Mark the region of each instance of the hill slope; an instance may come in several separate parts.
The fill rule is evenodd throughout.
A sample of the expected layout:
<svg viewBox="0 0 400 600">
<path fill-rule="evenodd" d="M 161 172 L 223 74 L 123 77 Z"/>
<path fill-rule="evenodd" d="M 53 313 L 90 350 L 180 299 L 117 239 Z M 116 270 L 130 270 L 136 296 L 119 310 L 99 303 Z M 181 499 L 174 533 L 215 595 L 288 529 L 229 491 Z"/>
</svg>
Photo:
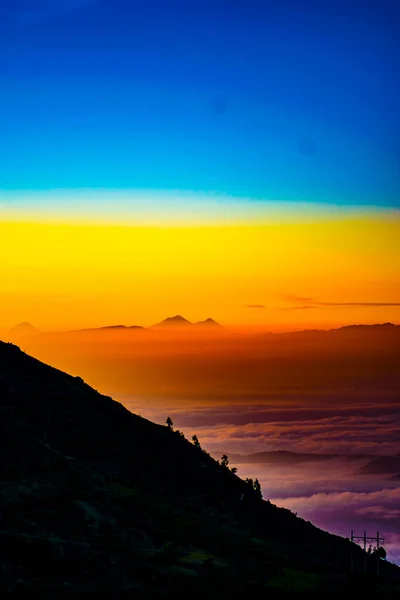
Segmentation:
<svg viewBox="0 0 400 600">
<path fill-rule="evenodd" d="M 0 592 L 3 597 L 78 598 L 124 598 L 155 599 L 189 594 L 191 598 L 221 598 L 237 593 L 256 593 L 261 598 L 297 596 L 300 591 L 307 591 L 307 597 L 324 597 L 350 589 L 353 584 L 348 577 L 351 542 L 322 531 L 285 510 L 259 499 L 253 488 L 185 439 L 180 433 L 155 424 L 129 412 L 120 404 L 96 392 L 82 381 L 45 365 L 23 353 L 15 345 L 0 343 L 0 559 L 1 567 Z M 382 584 L 388 593 L 400 570 L 381 561 L 381 584 L 374 589 L 378 598 Z M 363 553 L 354 545 L 353 556 L 356 573 L 362 571 Z M 368 557 L 371 571 L 376 569 L 376 557 Z M 364 582 L 372 589 L 376 579 Z"/>
</svg>

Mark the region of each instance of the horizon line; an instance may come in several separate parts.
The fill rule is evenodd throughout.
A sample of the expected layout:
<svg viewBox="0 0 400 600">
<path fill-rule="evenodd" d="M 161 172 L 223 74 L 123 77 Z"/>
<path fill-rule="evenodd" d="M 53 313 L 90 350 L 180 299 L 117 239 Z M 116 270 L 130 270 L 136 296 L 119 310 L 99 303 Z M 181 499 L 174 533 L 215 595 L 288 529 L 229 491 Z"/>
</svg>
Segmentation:
<svg viewBox="0 0 400 600">
<path fill-rule="evenodd" d="M 60 188 L 44 190 L 0 190 L 0 221 L 7 222 L 92 226 L 191 227 L 238 225 L 253 225 L 260 226 L 270 223 L 307 223 L 328 220 L 357 219 L 396 219 L 400 218 L 400 207 L 363 204 L 344 204 L 321 200 L 307 202 L 257 198 L 227 195 L 211 192 L 196 192 L 188 190 L 153 190 L 127 189 L 123 190 L 80 188 L 73 190 Z"/>
<path fill-rule="evenodd" d="M 206 324 L 203 331 L 210 333 L 222 332 L 221 329 L 231 333 L 237 330 L 260 330 L 259 333 L 268 333 L 275 335 L 291 333 L 312 332 L 327 332 L 336 331 L 341 329 L 361 327 L 371 328 L 376 327 L 400 327 L 400 323 L 389 321 L 384 322 L 343 324 L 332 327 L 318 327 L 293 329 L 287 330 L 273 331 L 262 329 L 262 326 L 258 325 L 239 324 L 235 325 L 223 325 L 211 318 L 217 327 L 210 326 L 208 329 Z M 164 325 L 165 321 L 175 317 L 168 317 L 160 322 L 148 325 L 141 325 L 137 324 L 127 325 L 123 324 L 111 325 L 102 325 L 98 326 L 62 329 L 40 329 L 29 322 L 25 321 L 6 329 L 6 333 L 12 333 L 14 329 L 24 326 L 37 330 L 30 335 L 40 334 L 56 333 L 85 333 L 97 331 L 114 330 L 120 329 L 125 330 L 154 330 L 156 327 L 156 332 L 165 332 L 172 330 L 182 332 L 191 331 L 184 326 L 178 325 L 165 326 L 161 329 L 157 328 L 158 325 Z M 194 322 L 184 319 L 188 326 L 202 325 L 208 320 Z M 269 325 L 264 326 L 269 328 Z"/>
</svg>

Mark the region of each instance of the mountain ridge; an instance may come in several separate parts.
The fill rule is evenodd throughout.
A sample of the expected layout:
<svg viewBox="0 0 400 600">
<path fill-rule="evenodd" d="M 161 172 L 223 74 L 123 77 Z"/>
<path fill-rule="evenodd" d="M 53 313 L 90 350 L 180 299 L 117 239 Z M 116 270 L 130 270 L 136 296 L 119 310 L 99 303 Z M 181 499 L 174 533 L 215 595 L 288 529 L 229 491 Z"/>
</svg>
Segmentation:
<svg viewBox="0 0 400 600">
<path fill-rule="evenodd" d="M 10 339 L 33 334 L 56 334 L 103 331 L 108 330 L 145 330 L 180 327 L 194 330 L 201 327 L 208 328 L 214 328 L 220 330 L 224 329 L 229 330 L 212 318 L 209 317 L 202 321 L 192 322 L 180 315 L 177 315 L 167 318 L 160 322 L 149 326 L 116 324 L 97 327 L 90 327 L 78 329 L 42 331 L 27 322 L 21 323 L 11 328 L 7 331 L 7 335 Z M 349 332 L 400 332 L 400 325 L 394 323 L 388 322 L 386 323 L 364 324 L 351 324 L 329 329 L 306 329 L 289 331 L 273 332 L 265 332 L 249 333 L 248 336 L 253 338 L 262 337 L 285 337 L 292 336 L 296 337 L 329 334 L 337 334 Z"/>
<path fill-rule="evenodd" d="M 254 592 L 264 597 L 298 597 L 299 591 L 307 591 L 308 597 L 353 589 L 348 574 L 349 541 L 321 530 L 290 512 L 261 499 L 253 487 L 184 438 L 180 432 L 154 423 L 130 412 L 119 403 L 91 388 L 79 377 L 72 377 L 27 355 L 16 346 L 0 342 L 0 469 L 0 529 L 2 573 L 0 590 L 19 597 L 64 598 L 87 598 L 89 593 L 104 598 L 162 599 L 184 591 L 199 600 L 207 593 L 210 598 L 221 598 L 225 594 Z M 400 570 L 389 564 L 382 564 L 382 581 L 394 586 Z M 363 552 L 354 545 L 354 567 L 362 569 Z M 304 555 L 300 550 L 305 542 L 308 548 Z"/>
<path fill-rule="evenodd" d="M 10 328 L 7 332 L 7 334 L 16 337 L 20 337 L 26 335 L 30 335 L 38 333 L 40 333 L 40 330 L 38 329 L 30 323 L 28 322 L 22 322 Z"/>
<path fill-rule="evenodd" d="M 192 325 L 192 323 L 181 315 L 177 315 L 169 317 L 168 317 L 163 320 L 162 321 L 151 326 L 152 327 L 156 328 L 157 327 L 174 327 L 178 326 L 179 327 Z"/>
</svg>

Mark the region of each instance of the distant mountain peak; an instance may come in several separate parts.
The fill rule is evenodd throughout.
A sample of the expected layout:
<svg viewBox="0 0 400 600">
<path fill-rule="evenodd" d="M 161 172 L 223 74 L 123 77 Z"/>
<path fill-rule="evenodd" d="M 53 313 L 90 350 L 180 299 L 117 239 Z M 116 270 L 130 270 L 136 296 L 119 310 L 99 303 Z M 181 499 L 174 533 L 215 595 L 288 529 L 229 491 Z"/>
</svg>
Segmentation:
<svg viewBox="0 0 400 600">
<path fill-rule="evenodd" d="M 133 325 L 129 326 L 121 324 L 117 324 L 119 325 L 111 325 L 92 328 L 88 328 L 77 330 L 71 330 L 72 333 L 77 332 L 82 332 L 84 333 L 104 331 L 129 330 L 145 329 L 144 327 L 137 325 Z"/>
<path fill-rule="evenodd" d="M 38 329 L 31 324 L 32 323 L 26 322 L 21 322 L 10 329 L 9 331 L 13 331 L 23 329 L 37 330 Z"/>
<path fill-rule="evenodd" d="M 34 326 L 28 322 L 21 322 L 15 326 L 10 329 L 9 328 L 8 334 L 12 336 L 21 336 L 33 334 L 39 332 L 39 330 Z"/>
<path fill-rule="evenodd" d="M 337 330 L 362 329 L 370 330 L 375 329 L 392 329 L 397 327 L 399 326 L 391 322 L 384 322 L 386 323 L 364 324 L 358 324 L 346 325 L 339 328 Z"/>
<path fill-rule="evenodd" d="M 197 326 L 209 326 L 214 327 L 214 326 L 218 327 L 222 327 L 222 325 L 211 318 L 208 318 L 202 321 L 199 321 L 194 324 Z"/>
<path fill-rule="evenodd" d="M 188 327 L 190 326 L 194 328 L 210 328 L 212 327 L 221 328 L 223 327 L 212 318 L 208 318 L 204 320 L 193 323 L 180 315 L 173 315 L 175 316 L 168 317 L 159 323 L 153 326 L 156 327 Z"/>
<path fill-rule="evenodd" d="M 166 319 L 167 321 L 182 322 L 190 323 L 190 321 L 189 321 L 182 316 L 180 315 L 174 315 L 176 316 L 169 317 Z"/>
<path fill-rule="evenodd" d="M 191 322 L 180 315 L 176 315 L 174 316 L 168 317 L 159 323 L 156 324 L 156 326 L 175 326 L 188 325 L 192 325 L 192 323 Z"/>
</svg>

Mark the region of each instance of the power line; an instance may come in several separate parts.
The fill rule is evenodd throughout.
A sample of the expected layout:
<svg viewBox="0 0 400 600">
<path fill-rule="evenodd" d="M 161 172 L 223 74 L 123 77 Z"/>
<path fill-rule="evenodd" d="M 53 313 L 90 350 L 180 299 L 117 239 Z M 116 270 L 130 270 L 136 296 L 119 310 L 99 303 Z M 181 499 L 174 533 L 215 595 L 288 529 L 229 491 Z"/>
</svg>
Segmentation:
<svg viewBox="0 0 400 600">
<path fill-rule="evenodd" d="M 384 538 L 381 538 L 379 532 L 377 532 L 376 536 L 367 536 L 367 532 L 365 530 L 363 536 L 356 536 L 353 530 L 351 530 L 351 543 L 363 543 L 363 548 L 364 552 L 363 559 L 363 571 L 365 576 L 367 573 L 367 556 L 370 554 L 371 544 L 367 554 L 367 542 L 374 542 L 376 545 L 377 562 L 376 563 L 376 573 L 379 578 L 380 559 L 379 552 L 380 544 L 384 544 Z M 353 575 L 354 569 L 353 552 L 351 548 L 350 557 L 350 564 L 351 572 Z"/>
</svg>

